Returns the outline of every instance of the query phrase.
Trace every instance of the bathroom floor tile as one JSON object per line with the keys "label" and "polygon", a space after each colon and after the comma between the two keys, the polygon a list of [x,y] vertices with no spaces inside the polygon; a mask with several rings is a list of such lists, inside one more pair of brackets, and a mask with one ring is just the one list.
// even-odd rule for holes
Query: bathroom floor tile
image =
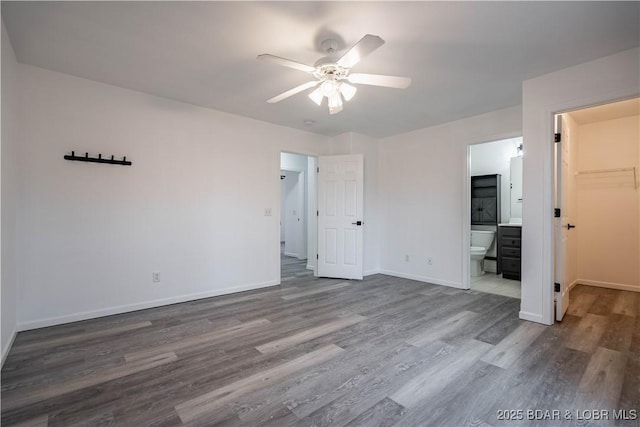
{"label": "bathroom floor tile", "polygon": [[504,279],[499,275],[489,273],[482,276],[471,278],[471,289],[477,291],[501,295],[516,298],[521,298],[521,283],[518,281],[508,279]]}

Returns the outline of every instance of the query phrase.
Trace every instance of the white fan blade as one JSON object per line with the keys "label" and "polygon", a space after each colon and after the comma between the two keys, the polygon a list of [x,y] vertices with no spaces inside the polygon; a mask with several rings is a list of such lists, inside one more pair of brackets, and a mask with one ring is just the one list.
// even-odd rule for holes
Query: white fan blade
{"label": "white fan blade", "polygon": [[267,103],[276,103],[291,96],[310,88],[317,86],[321,81],[310,81],[287,91],[268,100],[267,99]]}
{"label": "white fan blade", "polygon": [[280,65],[299,70],[310,73],[312,73],[317,69],[311,66],[290,60],[272,55],[268,54],[262,54],[257,56],[257,59],[270,61]]}
{"label": "white fan blade", "polygon": [[367,34],[358,42],[352,47],[337,61],[337,65],[346,68],[351,68],[363,58],[378,48],[385,43],[383,39],[378,36]]}
{"label": "white fan blade", "polygon": [[408,87],[411,83],[411,78],[405,77],[370,74],[355,73],[347,76],[348,81],[355,84],[364,84],[369,85],[403,89]]}

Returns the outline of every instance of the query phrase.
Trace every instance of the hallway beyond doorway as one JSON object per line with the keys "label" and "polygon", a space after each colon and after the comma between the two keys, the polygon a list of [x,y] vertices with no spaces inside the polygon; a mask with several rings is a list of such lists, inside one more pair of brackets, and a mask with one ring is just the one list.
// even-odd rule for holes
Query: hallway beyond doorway
{"label": "hallway beyond doorway", "polygon": [[281,265],[281,283],[283,283],[290,280],[307,276],[313,276],[313,271],[306,268],[307,264],[307,260],[300,260],[295,257],[292,257],[284,255],[284,243],[281,243],[280,255]]}

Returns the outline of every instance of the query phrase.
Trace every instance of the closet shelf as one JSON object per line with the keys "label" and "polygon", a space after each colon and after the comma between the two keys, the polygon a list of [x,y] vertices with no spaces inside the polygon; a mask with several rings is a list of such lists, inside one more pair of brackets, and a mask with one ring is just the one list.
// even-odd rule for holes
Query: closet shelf
{"label": "closet shelf", "polygon": [[637,187],[637,167],[630,167],[626,168],[601,169],[579,171],[575,173],[576,176],[583,175],[597,174],[610,173],[615,173],[632,172],[633,174],[634,189],[638,188]]}

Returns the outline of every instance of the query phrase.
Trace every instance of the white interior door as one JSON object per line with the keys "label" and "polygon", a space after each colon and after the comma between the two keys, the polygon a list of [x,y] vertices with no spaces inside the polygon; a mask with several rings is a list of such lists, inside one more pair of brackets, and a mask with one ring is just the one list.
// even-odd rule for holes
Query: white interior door
{"label": "white interior door", "polygon": [[560,141],[555,143],[556,177],[555,207],[560,210],[560,217],[555,217],[555,283],[560,285],[555,291],[556,309],[556,320],[561,321],[567,310],[569,304],[568,275],[569,270],[566,265],[568,258],[568,250],[570,234],[570,227],[574,227],[570,224],[570,207],[568,201],[568,193],[567,188],[570,156],[568,151],[569,145],[569,137],[566,130],[566,127],[562,125],[562,115],[556,115],[556,133],[561,135]]}
{"label": "white interior door", "polygon": [[363,279],[363,194],[364,190],[363,179],[363,155],[340,155],[338,156],[322,156],[318,158],[318,276],[351,279]]}

